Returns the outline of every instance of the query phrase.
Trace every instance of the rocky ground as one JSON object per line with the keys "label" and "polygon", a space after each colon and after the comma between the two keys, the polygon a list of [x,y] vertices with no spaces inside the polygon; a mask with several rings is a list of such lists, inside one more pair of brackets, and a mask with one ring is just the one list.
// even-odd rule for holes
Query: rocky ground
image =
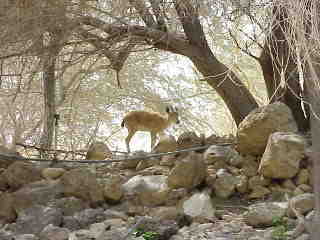
{"label": "rocky ground", "polygon": [[[157,153],[172,151],[200,145],[211,145],[204,151],[192,151],[158,157],[146,158],[147,153],[138,152],[127,155],[116,156],[101,142],[91,145],[86,158],[90,160],[109,158],[109,162],[104,164],[70,164],[59,162],[53,166],[43,163],[20,161],[16,153],[0,146],[0,240],[37,240],[123,240],[127,239],[150,240],[210,239],[215,240],[284,240],[288,239],[307,240],[310,236],[303,231],[295,231],[298,224],[294,210],[312,220],[312,211],[314,204],[314,196],[312,192],[311,167],[306,153],[311,141],[305,136],[297,133],[297,128],[289,109],[283,103],[275,103],[253,111],[240,125],[236,137],[198,136],[194,133],[187,132],[179,137],[177,141],[172,137],[163,138],[152,152]],[[124,161],[112,162],[112,160],[123,159]]]}

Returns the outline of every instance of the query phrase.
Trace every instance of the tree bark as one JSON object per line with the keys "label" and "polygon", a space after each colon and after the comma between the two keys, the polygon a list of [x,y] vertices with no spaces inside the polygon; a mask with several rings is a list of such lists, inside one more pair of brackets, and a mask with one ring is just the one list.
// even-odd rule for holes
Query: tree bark
{"label": "tree bark", "polygon": [[311,107],[310,123],[311,127],[312,147],[309,156],[313,165],[313,169],[312,173],[313,179],[313,189],[315,196],[315,206],[314,215],[312,223],[312,227],[311,240],[318,240],[320,235],[320,90],[319,86],[320,82],[320,69],[317,65],[320,59],[320,57],[313,57],[312,61],[313,60],[318,60],[314,63],[309,63],[309,71],[306,81],[308,95],[308,99]]}
{"label": "tree bark", "polygon": [[254,109],[259,106],[249,91],[244,85],[234,72],[229,69],[214,56],[211,51],[208,51],[204,49],[199,49],[196,54],[192,55],[189,57],[194,64],[197,68],[204,76],[206,81],[219,95],[223,100],[227,106],[233,117],[237,125]]}
{"label": "tree bark", "polygon": [[60,38],[56,33],[50,32],[50,40],[48,49],[49,49],[47,53],[42,55],[43,63],[43,82],[44,110],[44,114],[43,129],[42,134],[40,138],[40,145],[42,149],[49,149],[52,145],[54,133],[54,116],[56,113],[56,99],[55,95],[56,89],[56,76],[55,71],[56,59],[59,53],[61,46],[59,46],[59,42]]}
{"label": "tree bark", "polygon": [[[305,132],[310,129],[309,114],[309,108],[307,104],[304,104],[304,111],[301,104],[301,98],[305,101],[304,92],[299,83],[299,75],[297,70],[297,66],[294,59],[295,57],[288,44],[288,40],[286,36],[286,32],[290,27],[287,20],[287,15],[285,9],[276,6],[273,11],[274,19],[272,23],[272,29],[270,33],[266,38],[265,44],[259,60],[263,73],[270,102],[280,101],[285,103],[291,110],[296,121],[300,131]],[[285,82],[285,84],[281,84],[281,80]]]}

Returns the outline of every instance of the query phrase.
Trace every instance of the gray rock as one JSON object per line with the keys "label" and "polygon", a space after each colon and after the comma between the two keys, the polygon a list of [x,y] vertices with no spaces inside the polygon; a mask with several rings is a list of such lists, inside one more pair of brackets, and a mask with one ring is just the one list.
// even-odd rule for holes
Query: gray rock
{"label": "gray rock", "polygon": [[0,228],[0,239],[3,240],[12,240],[14,239],[14,235],[13,233]]}
{"label": "gray rock", "polygon": [[229,146],[225,146],[213,145],[208,148],[204,154],[205,163],[208,164],[213,164],[217,161],[222,161],[229,164],[233,166],[239,166],[242,164],[243,160],[242,156],[235,150],[231,147]]}
{"label": "gray rock", "polygon": [[104,221],[106,218],[106,214],[105,216],[104,211],[101,207],[96,209],[86,209],[80,212],[77,212],[75,215],[71,216],[67,216],[63,218],[63,222],[62,226],[71,230],[72,231],[78,230],[82,228],[86,228],[91,224]]}
{"label": "gray rock", "polygon": [[314,209],[315,201],[314,194],[312,193],[305,193],[294,197],[290,199],[290,202],[287,215],[293,217],[295,216],[292,210],[291,206],[292,206],[297,210],[298,210],[300,214],[304,214]]}
{"label": "gray rock", "polygon": [[305,233],[303,233],[303,234],[296,238],[295,240],[311,240],[311,236],[309,234]]}
{"label": "gray rock", "polygon": [[142,217],[138,219],[137,218],[137,222],[133,228],[140,229],[144,232],[152,232],[156,233],[156,234],[153,239],[156,240],[166,240],[170,239],[170,237],[178,232],[178,225],[175,221],[171,220],[160,220],[156,218],[146,217]]}
{"label": "gray rock", "polygon": [[215,218],[215,211],[210,196],[207,191],[203,191],[205,192],[199,192],[194,194],[189,198],[185,200],[182,204],[182,213],[191,218],[194,222],[198,222],[203,223],[213,221]]}
{"label": "gray rock", "polygon": [[108,219],[115,218],[119,218],[123,220],[127,220],[128,219],[128,215],[127,215],[123,212],[118,211],[109,209],[108,209],[104,211],[105,218]]}
{"label": "gray rock", "polygon": [[62,228],[63,227],[70,230],[71,231],[76,231],[81,229],[81,226],[79,222],[78,223],[78,219],[73,216],[63,216],[62,224]]}
{"label": "gray rock", "polygon": [[4,191],[8,189],[9,187],[7,179],[4,173],[0,174],[0,191]]}
{"label": "gray rock", "polygon": [[14,199],[12,195],[13,194],[5,193],[0,195],[0,224],[3,224],[12,222],[17,218],[16,213],[14,210]]}
{"label": "gray rock", "polygon": [[[0,146],[0,153],[4,155],[10,156],[14,156],[21,157],[21,155],[16,151],[3,146]],[[12,164],[16,161],[14,160],[9,160],[1,158],[0,159],[0,168],[7,168]]]}
{"label": "gray rock", "polygon": [[259,165],[256,161],[256,158],[252,156],[248,155],[244,158],[244,159],[241,170],[243,175],[247,176],[248,177],[252,177],[258,174],[258,169]]}
{"label": "gray rock", "polygon": [[271,192],[268,188],[258,185],[253,187],[252,191],[248,197],[250,199],[260,199],[271,193]]}
{"label": "gray rock", "polygon": [[84,210],[85,209],[89,208],[89,206],[88,202],[86,202],[78,198],[72,197],[65,197],[67,198],[62,198],[55,201],[54,206],[55,206],[61,209],[64,216],[69,216],[74,215],[74,214]]}
{"label": "gray rock", "polygon": [[271,226],[273,222],[274,219],[283,217],[285,215],[287,207],[287,203],[274,203],[268,202],[270,203],[260,203],[254,204],[249,207],[249,210],[245,213],[243,215],[245,221],[248,225],[257,227],[258,226]]}
{"label": "gray rock", "polygon": [[126,182],[122,186],[124,191],[125,197],[131,199],[135,199],[136,203],[140,205],[147,206],[154,206],[159,205],[163,203],[167,200],[168,195],[170,191],[167,184],[167,176],[160,175],[146,176],[137,175]]}
{"label": "gray rock", "polygon": [[68,229],[55,226],[51,224],[47,226],[46,226],[39,235],[41,240],[68,240],[68,239],[70,232]]}
{"label": "gray rock", "polygon": [[15,232],[19,233],[20,234],[33,234],[38,235],[47,225],[52,224],[56,226],[59,226],[62,222],[62,213],[60,209],[56,209],[48,207],[37,205],[36,205],[24,210],[19,213],[16,223]]}
{"label": "gray rock", "polygon": [[231,196],[235,191],[237,183],[237,178],[232,175],[224,170],[225,169],[220,169],[217,173],[217,178],[214,183],[213,188],[215,193],[218,197],[227,198]]}
{"label": "gray rock", "polygon": [[270,137],[265,151],[261,159],[261,162],[258,171],[266,177],[273,178],[277,178],[284,179],[294,177],[298,172],[300,168],[300,162],[304,156],[306,145],[306,141],[302,136],[295,134],[287,132],[274,132]]}
{"label": "gray rock", "polygon": [[95,175],[86,169],[74,169],[67,172],[60,178],[63,188],[63,192],[65,196],[70,197],[75,197],[87,201],[94,207],[98,206],[104,202],[103,194],[103,190],[101,186],[98,182]]}
{"label": "gray rock", "polygon": [[104,191],[103,191],[105,199],[110,201],[115,202],[119,201],[122,197],[124,193],[122,187],[122,178],[118,175],[112,174],[114,175],[109,175],[104,184]]}
{"label": "gray rock", "polygon": [[239,125],[237,133],[237,140],[238,144],[237,149],[240,153],[244,154],[261,155],[264,151],[269,137],[272,133],[281,131],[286,132],[297,132],[297,125],[293,117],[291,110],[284,103],[278,102],[264,106],[256,109],[249,113],[246,117]]}
{"label": "gray rock", "polygon": [[[144,161],[146,160],[136,159],[135,160],[131,160],[123,161],[119,163],[119,168],[122,169],[131,169],[136,168],[140,161]],[[146,156],[149,153],[142,151],[136,151],[132,153],[132,157]]]}
{"label": "gray rock", "polygon": [[5,176],[7,180],[8,185],[14,190],[18,189],[24,185],[28,184],[29,183],[41,180],[41,170],[33,165],[28,163],[20,162],[15,162],[9,166],[7,170],[3,173]]}
{"label": "gray rock", "polygon": [[38,240],[40,239],[36,236],[32,234],[20,234],[22,235],[18,235],[14,237],[14,240]]}
{"label": "gray rock", "polygon": [[180,160],[177,160],[175,167],[171,170],[168,176],[168,180],[167,180],[169,188],[184,188],[191,189],[199,185],[204,182],[207,176],[207,168],[204,162],[202,154],[199,154],[192,152],[187,155],[187,156]]}
{"label": "gray rock", "polygon": [[112,154],[108,146],[103,142],[96,141],[90,144],[86,157],[87,160],[103,160],[112,156]]}
{"label": "gray rock", "polygon": [[240,175],[235,177],[236,179],[236,190],[240,193],[246,193],[248,190],[248,178],[244,175]]}
{"label": "gray rock", "polygon": [[155,147],[152,150],[153,153],[173,152],[177,150],[178,146],[178,144],[174,136],[170,135],[164,135],[166,134],[162,135],[161,134],[159,141]]}
{"label": "gray rock", "polygon": [[32,183],[31,183],[18,190],[18,191],[12,194],[14,199],[14,208],[17,213],[19,213],[25,209],[37,204],[39,205],[48,206],[53,202],[59,197],[61,197],[62,192],[62,188],[59,181],[47,181],[44,180]]}
{"label": "gray rock", "polygon": [[63,175],[66,171],[65,169],[61,168],[44,168],[43,170],[42,168],[41,175],[42,177],[48,180],[53,180],[57,179]]}

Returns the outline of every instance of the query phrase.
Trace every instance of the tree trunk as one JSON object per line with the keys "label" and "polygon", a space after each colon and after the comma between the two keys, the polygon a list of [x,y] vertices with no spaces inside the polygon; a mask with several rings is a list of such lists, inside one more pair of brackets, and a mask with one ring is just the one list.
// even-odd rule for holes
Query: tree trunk
{"label": "tree trunk", "polygon": [[312,144],[310,156],[313,164],[313,170],[312,174],[313,178],[313,189],[315,196],[315,208],[313,220],[312,231],[311,235],[313,240],[318,240],[320,235],[320,118],[320,90],[319,86],[320,82],[320,69],[317,65],[320,59],[320,56],[312,60],[319,60],[314,64],[309,63],[310,67],[309,73],[306,79],[307,91],[308,95],[308,99],[311,106],[311,113],[310,120],[311,130]]}
{"label": "tree trunk", "polygon": [[41,137],[41,148],[47,149],[51,147],[53,139],[54,129],[54,114],[56,113],[55,102],[55,91],[56,87],[55,72],[55,56],[50,55],[44,62],[43,70],[43,74],[44,108],[44,120],[43,131]]}
{"label": "tree trunk", "polygon": [[237,125],[254,109],[258,107],[258,105],[252,95],[246,87],[236,75],[236,74],[229,69],[214,56],[210,49],[199,49],[197,54],[189,56],[191,60],[197,68],[203,75],[206,81],[219,95],[224,101],[232,115]]}
{"label": "tree trunk", "polygon": [[[290,108],[297,123],[299,130],[305,132],[310,129],[309,114],[309,108],[307,104],[304,104],[304,109],[303,111],[300,98],[304,99],[304,93],[299,83],[299,76],[293,54],[290,50],[285,32],[289,27],[288,22],[284,20],[288,18],[285,10],[278,7],[275,7],[273,11],[274,19],[272,25],[272,30],[266,38],[264,48],[260,56],[259,60],[263,73],[270,102],[281,101],[285,103]],[[281,82],[285,82],[285,84],[281,84]]]}
{"label": "tree trunk", "polygon": [[185,36],[187,37],[189,44],[193,46],[194,51],[190,51],[185,56],[189,57],[196,67],[203,75],[210,86],[213,87],[224,101],[231,113],[237,125],[255,108],[258,106],[252,95],[236,75],[236,74],[229,69],[215,57],[208,44],[202,25],[201,25],[198,11],[199,7],[199,3],[189,0],[185,0],[183,1],[174,1],[175,8],[184,30]]}
{"label": "tree trunk", "polygon": [[44,94],[43,92],[44,98],[44,121],[42,134],[40,140],[40,145],[42,149],[49,149],[52,145],[54,133],[54,116],[56,113],[56,100],[55,96],[56,88],[56,83],[55,70],[56,58],[58,55],[60,50],[59,43],[61,36],[55,33],[51,32],[50,35],[50,41],[48,45],[48,52],[42,56],[43,61],[43,88]]}

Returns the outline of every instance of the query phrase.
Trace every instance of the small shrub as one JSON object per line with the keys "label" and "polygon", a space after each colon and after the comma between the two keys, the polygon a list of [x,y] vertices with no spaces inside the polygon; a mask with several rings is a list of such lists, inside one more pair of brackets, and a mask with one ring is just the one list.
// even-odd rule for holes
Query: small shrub
{"label": "small shrub", "polygon": [[286,234],[287,230],[285,226],[281,225],[275,227],[273,227],[271,235],[272,239],[273,240],[286,240],[288,239],[288,235]]}
{"label": "small shrub", "polygon": [[288,235],[286,233],[289,229],[288,222],[286,218],[282,217],[277,217],[273,219],[272,224],[273,228],[271,234],[272,240],[286,240],[288,239]]}
{"label": "small shrub", "polygon": [[146,240],[155,240],[159,234],[157,232],[149,231],[145,231],[142,229],[138,229],[134,232],[134,236],[137,237],[141,236]]}

